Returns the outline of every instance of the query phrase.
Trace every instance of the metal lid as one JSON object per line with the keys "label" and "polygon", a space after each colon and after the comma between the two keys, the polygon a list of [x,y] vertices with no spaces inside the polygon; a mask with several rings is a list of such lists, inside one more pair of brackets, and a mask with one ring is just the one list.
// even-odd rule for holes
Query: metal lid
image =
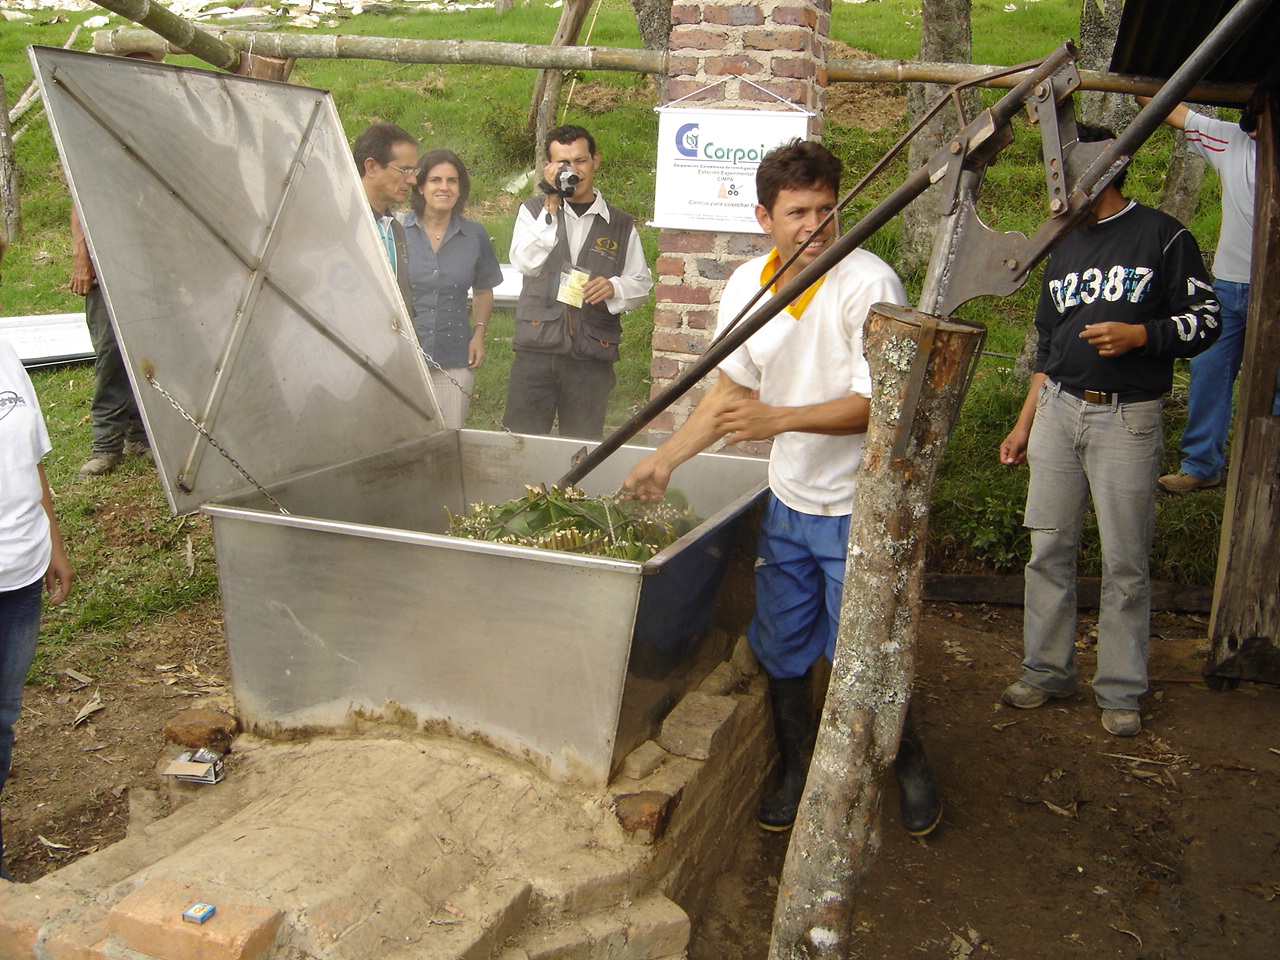
{"label": "metal lid", "polygon": [[137,60],[33,46],[30,56],[170,503],[177,513],[335,464],[355,460],[444,429],[427,371],[329,93],[310,88]]}

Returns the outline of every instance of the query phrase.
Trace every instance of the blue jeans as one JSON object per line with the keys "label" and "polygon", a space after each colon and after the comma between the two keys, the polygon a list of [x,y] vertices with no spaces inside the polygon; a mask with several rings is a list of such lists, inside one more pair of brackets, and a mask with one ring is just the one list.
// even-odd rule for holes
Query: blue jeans
{"label": "blue jeans", "polygon": [[1031,533],[1032,555],[1025,572],[1023,681],[1051,693],[1067,693],[1077,686],[1075,651],[1077,551],[1082,520],[1090,497],[1097,517],[1103,557],[1103,578],[1098,628],[1097,670],[1093,682],[1094,696],[1102,709],[1137,709],[1140,696],[1146,691],[1150,609],[1149,554],[1155,527],[1155,484],[1163,452],[1161,402],[1090,404],[1062,392],[1051,380],[1041,391],[1027,449],[1031,472],[1025,522]]}
{"label": "blue jeans", "polygon": [[823,654],[833,660],[843,589],[850,517],[806,515],[789,508],[770,493],[762,516],[755,570],[756,611],[748,631],[748,642],[770,678],[785,679],[803,676]]}
{"label": "blue jeans", "polygon": [[1211,347],[1191,360],[1187,421],[1181,441],[1182,455],[1181,471],[1198,479],[1214,481],[1220,478],[1225,464],[1225,448],[1231,425],[1234,383],[1241,365],[1251,285],[1219,280],[1213,286],[1221,307],[1222,330],[1218,339]]}
{"label": "blue jeans", "polygon": [[[43,577],[28,586],[8,591],[0,591],[0,792],[6,782],[10,766],[14,739],[14,725],[20,712],[23,690],[35,651],[39,627],[42,599]],[[3,835],[0,831],[0,871],[3,871]]]}

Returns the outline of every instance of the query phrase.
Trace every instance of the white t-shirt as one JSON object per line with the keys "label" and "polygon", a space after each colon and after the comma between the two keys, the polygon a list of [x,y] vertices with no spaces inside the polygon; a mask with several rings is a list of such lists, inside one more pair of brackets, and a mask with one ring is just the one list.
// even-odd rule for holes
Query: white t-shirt
{"label": "white t-shirt", "polygon": [[1222,209],[1220,234],[1213,267],[1215,279],[1246,284],[1250,283],[1255,197],[1256,143],[1237,123],[1210,118],[1189,109],[1185,122],[1184,135],[1190,151],[1206,159],[1219,175],[1222,187]]}
{"label": "white t-shirt", "polygon": [[48,568],[52,548],[48,518],[42,505],[42,489],[36,466],[51,447],[34,389],[13,347],[6,341],[0,339],[0,592],[25,587],[40,579]]}
{"label": "white t-shirt", "polygon": [[[878,302],[906,305],[904,286],[890,266],[869,251],[856,250],[829,271],[798,319],[784,309],[718,367],[739,385],[758,391],[761,402],[777,406],[804,406],[843,398],[853,394],[871,397],[870,371],[863,353],[862,329],[870,307]],[[782,502],[798,512],[825,517],[852,514],[856,475],[865,442],[862,434],[834,436],[789,431],[774,437],[769,466],[769,487]],[[774,252],[738,267],[727,283],[719,305],[717,333],[731,321],[771,274],[763,274]],[[756,308],[770,299],[766,294]]]}

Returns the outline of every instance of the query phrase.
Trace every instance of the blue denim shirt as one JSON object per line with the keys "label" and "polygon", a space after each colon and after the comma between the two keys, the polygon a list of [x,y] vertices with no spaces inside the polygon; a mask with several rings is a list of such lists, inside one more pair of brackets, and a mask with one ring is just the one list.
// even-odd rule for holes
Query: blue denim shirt
{"label": "blue denim shirt", "polygon": [[438,252],[433,250],[429,240],[415,213],[410,210],[404,218],[415,313],[415,326],[423,351],[444,368],[466,367],[468,360],[468,344],[472,333],[469,317],[468,290],[492,290],[502,282],[502,273],[491,242],[484,227],[476,221],[455,215],[446,230]]}

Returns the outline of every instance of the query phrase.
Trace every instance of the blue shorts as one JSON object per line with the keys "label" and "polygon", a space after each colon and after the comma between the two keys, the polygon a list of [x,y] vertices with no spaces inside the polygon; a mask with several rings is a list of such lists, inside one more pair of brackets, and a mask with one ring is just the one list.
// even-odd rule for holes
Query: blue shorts
{"label": "blue shorts", "polygon": [[817,516],[794,511],[769,493],[762,518],[755,569],[756,611],[747,636],[752,648],[770,678],[784,679],[802,676],[824,653],[830,661],[834,654],[843,587],[850,516]]}

